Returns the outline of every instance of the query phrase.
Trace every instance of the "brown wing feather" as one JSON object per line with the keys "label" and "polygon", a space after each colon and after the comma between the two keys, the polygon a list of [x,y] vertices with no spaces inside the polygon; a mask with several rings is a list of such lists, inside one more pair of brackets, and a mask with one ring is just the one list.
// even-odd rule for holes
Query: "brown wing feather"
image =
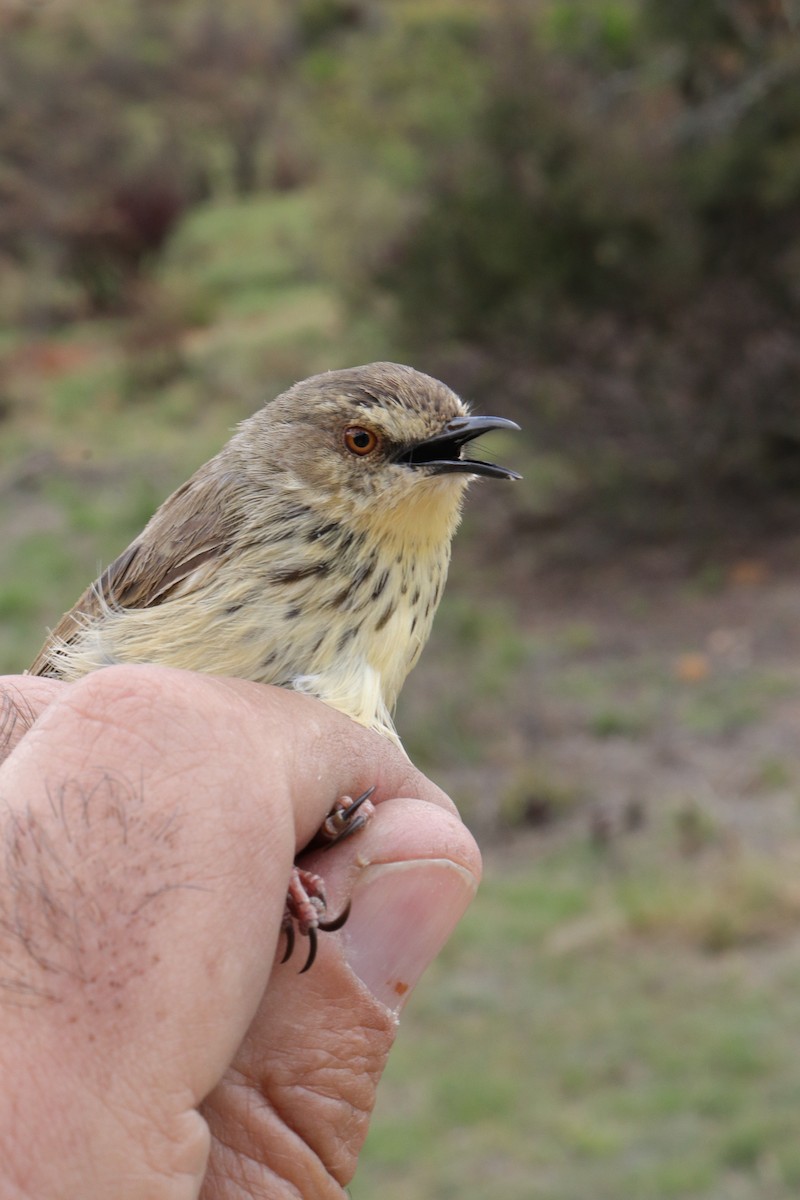
{"label": "brown wing feather", "polygon": [[231,475],[208,471],[209,463],[163,503],[140,536],[123,551],[86,590],[73,607],[62,616],[29,669],[29,675],[55,674],[49,656],[54,644],[70,643],[86,625],[101,616],[105,606],[132,608],[148,607],[161,603],[201,566],[223,555],[231,544],[235,506],[222,501],[222,492],[231,492],[233,481]]}

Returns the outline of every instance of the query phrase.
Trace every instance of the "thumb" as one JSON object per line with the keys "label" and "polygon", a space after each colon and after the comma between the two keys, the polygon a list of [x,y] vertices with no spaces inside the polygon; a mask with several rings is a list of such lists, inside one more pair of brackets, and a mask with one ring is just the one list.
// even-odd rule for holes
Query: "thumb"
{"label": "thumb", "polygon": [[[255,1019],[230,1071],[205,1102],[204,1113],[213,1134],[206,1197],[221,1195],[214,1182],[238,1176],[243,1161],[254,1174],[255,1194],[290,1196],[339,1197],[353,1175],[375,1101],[376,1090],[396,1033],[399,1011],[428,964],[441,949],[474,896],[480,873],[480,854],[470,834],[453,813],[422,800],[398,799],[379,803],[374,817],[358,837],[307,857],[303,865],[325,876],[331,911],[338,911],[351,896],[353,912],[341,933],[321,935],[318,959],[306,975],[297,974],[304,953],[275,969]],[[280,1164],[283,1179],[275,1181],[275,1164]]]}

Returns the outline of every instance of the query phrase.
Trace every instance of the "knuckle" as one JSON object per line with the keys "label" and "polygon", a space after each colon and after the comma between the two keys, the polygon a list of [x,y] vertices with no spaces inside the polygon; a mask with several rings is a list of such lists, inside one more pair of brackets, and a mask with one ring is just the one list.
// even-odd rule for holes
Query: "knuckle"
{"label": "knuckle", "polygon": [[79,732],[84,741],[90,728],[95,738],[111,733],[151,744],[162,743],[169,730],[169,713],[175,707],[173,678],[176,673],[155,667],[125,666],[111,666],[86,676],[72,684],[63,698],[53,709],[53,721],[58,732],[73,737]]}

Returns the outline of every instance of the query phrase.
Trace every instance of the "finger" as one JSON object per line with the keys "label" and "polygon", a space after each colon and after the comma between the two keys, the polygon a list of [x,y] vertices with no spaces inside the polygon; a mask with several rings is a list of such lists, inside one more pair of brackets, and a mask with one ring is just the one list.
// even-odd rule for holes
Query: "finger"
{"label": "finger", "polygon": [[0,676],[0,764],[11,753],[42,713],[66,685],[58,680],[23,675],[19,676]]}
{"label": "finger", "polygon": [[[339,1197],[352,1176],[374,1103],[377,1086],[395,1036],[398,1012],[429,962],[437,955],[474,895],[481,869],[478,848],[461,822],[439,806],[411,798],[383,802],[359,838],[303,860],[311,870],[327,869],[332,911],[352,896],[352,913],[341,934],[321,934],[319,956],[310,974],[300,976],[291,961],[273,973],[269,989],[232,1068],[204,1106],[214,1137],[208,1179],[227,1179],[238,1163],[247,1160],[253,1194]],[[275,1163],[281,1164],[283,1190],[274,1179]],[[208,1199],[218,1194],[209,1182]]]}
{"label": "finger", "polygon": [[[273,965],[295,847],[316,828],[337,792],[354,790],[369,771],[370,747],[385,787],[414,775],[400,753],[318,702],[277,689],[240,685],[161,668],[109,668],[63,688],[1,768],[6,856],[0,864],[0,952],[3,962],[0,999],[5,1005],[0,1061],[10,1055],[15,1076],[30,1082],[7,1099],[13,1110],[0,1115],[0,1128],[25,1135],[43,1126],[38,1111],[42,1094],[66,1116],[59,1129],[63,1145],[32,1153],[36,1164],[67,1163],[84,1150],[121,1200],[119,1178],[131,1178],[131,1163],[175,1177],[202,1174],[209,1135],[194,1108],[219,1080],[254,1018]],[[92,1129],[91,1147],[80,1131]]]}
{"label": "finger", "polygon": [[[243,716],[206,678],[154,669],[109,668],[63,690],[0,770],[4,855],[0,868],[0,1001],[4,1002],[0,1062],[26,1085],[15,1089],[12,1108],[0,1115],[0,1128],[12,1130],[40,1168],[84,1152],[99,1163],[97,1194],[128,1195],[116,1182],[155,1169],[174,1179],[191,1169],[201,1177],[209,1136],[194,1107],[220,1077],[251,1021],[271,970],[295,843],[290,797],[275,739],[261,727],[261,748]],[[42,1157],[26,1140],[42,1123],[63,1138]],[[40,1120],[41,1096],[59,1113],[59,1120]],[[52,1194],[39,1180],[31,1193]],[[91,1148],[80,1131],[92,1129]]]}
{"label": "finger", "polygon": [[296,765],[292,779],[296,795],[298,850],[308,844],[336,799],[343,795],[357,796],[373,786],[372,803],[399,796],[413,796],[438,806],[455,815],[457,811],[450,797],[416,768],[405,754],[384,738],[369,733],[349,718],[308,696],[244,681],[231,679],[217,681],[220,687],[226,689],[269,720],[271,704],[276,692],[283,712],[291,715],[291,756]]}

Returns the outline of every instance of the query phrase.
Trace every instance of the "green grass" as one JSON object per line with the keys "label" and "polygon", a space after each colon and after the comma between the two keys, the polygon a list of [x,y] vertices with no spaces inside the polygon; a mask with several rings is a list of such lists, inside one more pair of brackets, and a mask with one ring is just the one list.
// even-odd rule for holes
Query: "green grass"
{"label": "green grass", "polygon": [[710,679],[700,686],[687,690],[680,698],[677,705],[677,719],[687,728],[698,733],[716,736],[730,734],[756,721],[761,717],[771,701],[791,695],[796,689],[796,684],[776,671],[746,670],[734,677]]}
{"label": "green grass", "polygon": [[[731,748],[798,693],[790,663],[754,663],[682,683],[654,633],[632,650],[611,639],[599,612],[550,603],[546,621],[526,591],[531,545],[521,543],[517,595],[487,567],[479,504],[474,504],[455,548],[454,570],[430,648],[404,692],[398,720],[412,758],[450,788],[493,834],[543,814],[548,832],[492,854],[484,888],[464,925],[414,997],[405,1016],[353,1194],[356,1200],[463,1200],[789,1200],[800,1186],[800,1060],[796,1054],[800,963],[794,938],[800,915],[791,851],[800,841],[796,754],[786,743],[765,743],[753,752],[747,792],[706,804],[709,787],[669,761],[686,742],[698,753]],[[28,355],[15,331],[0,330],[0,344],[16,363],[4,381],[11,412],[4,422],[0,506],[0,670],[22,669],[45,634],[98,570],[127,544],[163,497],[221,445],[232,425],[285,385],[315,370],[392,355],[376,320],[350,321],[315,265],[315,197],[296,194],[209,206],[192,214],[170,247],[139,314],[122,322],[85,322],[46,339]],[[771,857],[732,834],[723,805],[765,804],[788,799],[779,852]],[[608,795],[647,802],[645,828],[591,843],[588,815]],[[534,506],[546,507],[548,490],[569,487],[552,463],[530,460]],[[645,629],[659,603],[622,592],[629,619]],[[599,768],[621,751],[628,770],[620,782]],[[649,773],[662,751],[671,774],[668,789]],[[576,762],[573,750],[589,745],[588,766]],[[703,602],[718,591],[704,580]]]}
{"label": "green grass", "polygon": [[[758,957],[750,961],[735,953],[706,953],[687,932],[711,889],[722,907],[729,899],[722,882],[702,885],[709,863],[684,865],[672,929],[650,938],[637,927],[636,909],[612,864],[591,854],[580,839],[544,851],[530,843],[532,862],[493,860],[479,898],[456,938],[409,1005],[387,1073],[363,1162],[352,1190],[353,1200],[458,1197],[474,1200],[670,1198],[709,1200],[795,1196],[798,1178],[796,1119],[800,1093],[800,1060],[789,1050],[797,1038],[796,991],[800,976],[791,930],[775,941],[764,932]],[[631,866],[638,888],[665,895],[674,864],[661,857],[661,868]],[[572,931],[595,920],[597,939],[571,937]],[[617,910],[616,921],[596,921],[610,907]]]}
{"label": "green grass", "polygon": [[582,719],[593,734],[601,738],[620,736],[636,738],[667,722],[676,728],[704,736],[721,737],[734,733],[762,718],[774,701],[797,693],[797,681],[779,670],[751,667],[718,674],[689,684],[676,681],[671,664],[647,654],[621,657],[617,661],[606,656],[602,662],[584,661],[581,654],[569,654],[570,644],[561,643],[565,661],[554,683],[557,693]]}

